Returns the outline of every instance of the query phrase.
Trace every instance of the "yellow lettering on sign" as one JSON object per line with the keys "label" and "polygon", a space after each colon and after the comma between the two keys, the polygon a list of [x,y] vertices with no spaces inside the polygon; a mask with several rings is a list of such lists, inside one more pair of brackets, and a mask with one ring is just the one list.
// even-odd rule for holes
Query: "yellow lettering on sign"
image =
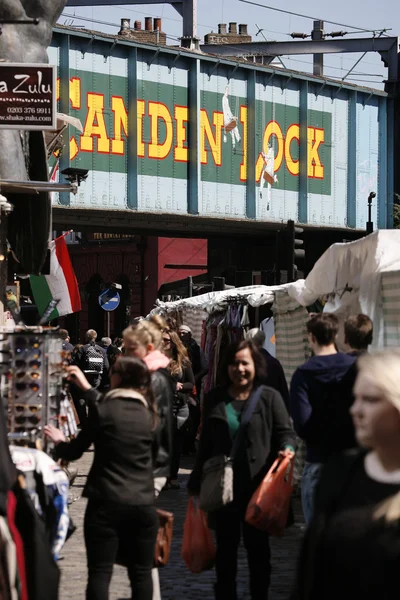
{"label": "yellow lettering on sign", "polygon": [[81,138],[81,150],[91,152],[93,152],[93,138],[97,136],[97,151],[100,153],[109,153],[110,149],[110,141],[107,135],[107,131],[103,113],[104,107],[104,95],[90,92],[87,95],[88,112],[84,129],[84,132]]}
{"label": "yellow lettering on sign", "polygon": [[247,150],[248,128],[248,110],[247,106],[240,106],[240,120],[243,126],[242,131],[242,138],[243,158],[240,167],[240,181],[247,181]]}
{"label": "yellow lettering on sign", "polygon": [[69,97],[72,108],[76,110],[80,110],[81,106],[81,79],[73,76],[70,80],[69,93]]}
{"label": "yellow lettering on sign", "polygon": [[[279,124],[275,121],[271,121],[265,128],[263,140],[263,151],[267,154],[269,149],[270,139],[274,135],[277,143],[277,151],[274,160],[274,172],[278,172],[283,162],[284,152],[284,147],[285,145],[282,130]],[[260,180],[262,169],[264,164],[264,160],[260,153],[256,166],[256,182]]]}
{"label": "yellow lettering on sign", "polygon": [[144,158],[145,154],[145,147],[143,139],[143,123],[145,112],[145,100],[138,100],[137,103],[137,153],[139,158]]}
{"label": "yellow lettering on sign", "polygon": [[200,115],[200,137],[201,159],[202,164],[208,164],[208,149],[206,149],[206,137],[216,166],[222,166],[222,130],[224,126],[224,120],[223,113],[219,112],[213,112],[213,125],[215,129],[215,137],[206,110],[201,108]]}
{"label": "yellow lettering on sign", "polygon": [[318,128],[308,127],[308,177],[322,179],[324,178],[324,166],[321,162],[319,154],[320,145],[324,143],[324,130]]}
{"label": "yellow lettering on sign", "polygon": [[[148,111],[151,121],[151,142],[148,148],[148,154],[149,158],[162,160],[167,157],[171,150],[173,142],[173,127],[171,115],[167,106],[161,103],[150,101],[148,105]],[[160,144],[159,139],[159,122],[160,118],[164,123],[166,132],[164,141]]]}
{"label": "yellow lettering on sign", "polygon": [[[73,77],[70,78],[69,91],[69,97],[72,108],[76,110],[81,110],[81,82],[80,78]],[[70,160],[72,160],[76,157],[79,152],[79,146],[74,136],[70,137]]]}
{"label": "yellow lettering on sign", "polygon": [[287,132],[285,142],[285,154],[286,164],[289,172],[294,176],[299,175],[300,166],[299,159],[294,160],[291,153],[291,144],[295,139],[299,145],[300,141],[300,126],[295,124],[290,126]]}
{"label": "yellow lettering on sign", "polygon": [[174,111],[174,116],[176,123],[176,144],[174,150],[174,160],[178,162],[188,162],[188,148],[185,146],[187,133],[186,126],[188,122],[189,112],[188,107],[180,106],[175,104]]}
{"label": "yellow lettering on sign", "polygon": [[123,138],[123,133],[126,137],[128,134],[128,115],[123,98],[118,96],[113,96],[111,99],[111,107],[114,114],[114,139],[111,140],[111,151],[113,154],[124,155],[125,151],[125,141]]}

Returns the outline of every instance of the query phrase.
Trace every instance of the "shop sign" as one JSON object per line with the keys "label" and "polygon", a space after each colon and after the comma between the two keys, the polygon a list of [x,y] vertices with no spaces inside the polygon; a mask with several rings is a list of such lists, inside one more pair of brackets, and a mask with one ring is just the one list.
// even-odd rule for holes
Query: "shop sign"
{"label": "shop sign", "polygon": [[39,130],[49,130],[56,129],[56,74],[54,66],[45,64],[30,64],[0,63],[0,129]]}

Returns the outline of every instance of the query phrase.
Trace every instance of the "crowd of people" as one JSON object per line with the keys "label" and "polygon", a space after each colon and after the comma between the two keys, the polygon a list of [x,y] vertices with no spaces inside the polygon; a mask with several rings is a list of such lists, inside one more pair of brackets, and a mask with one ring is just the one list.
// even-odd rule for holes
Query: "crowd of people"
{"label": "crowd of people", "polygon": [[[259,329],[250,329],[244,339],[230,345],[220,363],[218,386],[203,396],[202,379],[208,372],[207,362],[189,327],[157,316],[137,320],[117,339],[103,338],[98,345],[96,331],[88,330],[84,345],[72,347],[65,329],[61,333],[66,351],[72,352],[68,378],[82,428],[75,440],[66,441],[61,431],[48,424],[44,431],[55,444],[58,459],[75,460],[94,443],[94,461],[83,493],[88,499],[84,528],[88,567],[87,600],[107,600],[113,567],[124,556],[135,600],[161,599],[158,573],[153,564],[158,522],[154,501],[162,490],[180,488],[178,476],[182,452],[197,453],[187,487],[190,496],[200,495],[206,462],[221,456],[231,457],[233,466],[233,502],[208,513],[209,526],[215,532],[215,599],[238,600],[236,584],[238,548],[242,538],[247,553],[251,600],[267,600],[271,573],[269,534],[245,522],[247,504],[278,455],[293,460],[299,444],[305,444],[306,454],[301,483],[301,501],[307,528],[300,552],[292,600],[376,599],[389,597],[395,588],[400,550],[400,352],[392,349],[368,354],[373,334],[373,322],[365,315],[349,316],[342,332],[336,315],[322,313],[310,315],[307,327],[311,358],[296,369],[288,388],[281,364],[264,349],[265,334]],[[241,421],[247,409],[247,423],[241,428]]]}

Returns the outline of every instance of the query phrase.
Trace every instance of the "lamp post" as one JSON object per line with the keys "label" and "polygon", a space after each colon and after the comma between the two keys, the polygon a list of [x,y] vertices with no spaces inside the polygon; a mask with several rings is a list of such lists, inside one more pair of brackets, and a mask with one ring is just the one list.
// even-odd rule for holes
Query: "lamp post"
{"label": "lamp post", "polygon": [[372,214],[372,200],[376,197],[376,193],[372,191],[369,195],[368,200],[368,220],[366,224],[366,230],[367,234],[369,234],[373,233],[374,227],[373,229]]}

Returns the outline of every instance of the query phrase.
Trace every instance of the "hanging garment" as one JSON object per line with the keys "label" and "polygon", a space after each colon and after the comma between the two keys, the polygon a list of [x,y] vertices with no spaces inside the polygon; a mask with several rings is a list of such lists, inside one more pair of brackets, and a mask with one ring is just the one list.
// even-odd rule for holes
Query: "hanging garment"
{"label": "hanging garment", "polygon": [[[15,508],[15,524],[23,544],[23,556],[26,557],[25,566],[27,590],[28,594],[25,600],[44,600],[57,599],[60,576],[59,570],[53,558],[45,526],[35,509],[28,493],[17,484],[9,494],[8,505]],[[17,546],[17,558],[18,556],[18,544],[13,533],[14,542]],[[9,516],[10,530],[11,525]],[[21,570],[19,565],[20,575]]]}
{"label": "hanging garment", "polygon": [[264,349],[268,351],[272,356],[276,358],[276,346],[275,325],[274,320],[271,316],[260,323],[260,329],[265,333],[265,338]]}
{"label": "hanging garment", "polygon": [[28,589],[25,559],[25,550],[21,534],[15,522],[15,520],[17,501],[15,496],[11,490],[8,494],[7,509],[7,518],[8,524],[16,550],[16,558],[18,570],[19,582],[19,600],[28,600]]}
{"label": "hanging garment", "polygon": [[17,467],[25,476],[26,488],[36,510],[45,522],[49,540],[52,546],[53,555],[56,560],[67,538],[70,521],[68,509],[68,500],[69,484],[68,477],[58,464],[45,453],[35,449],[16,446],[10,446],[13,461]]}
{"label": "hanging garment", "polygon": [[7,600],[19,600],[20,597],[18,589],[19,585],[17,567],[17,561],[16,546],[13,539],[8,525],[4,517],[0,517],[0,598]]}

